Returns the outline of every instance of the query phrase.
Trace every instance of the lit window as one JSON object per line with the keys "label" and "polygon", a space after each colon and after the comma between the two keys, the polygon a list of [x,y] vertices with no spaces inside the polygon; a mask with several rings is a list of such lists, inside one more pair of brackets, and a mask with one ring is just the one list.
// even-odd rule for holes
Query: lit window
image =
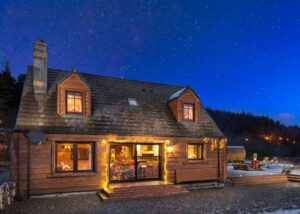
{"label": "lit window", "polygon": [[130,106],[138,106],[138,103],[136,99],[134,98],[128,98],[128,102]]}
{"label": "lit window", "polygon": [[183,112],[184,118],[184,120],[194,120],[194,105],[192,104],[184,104]]}
{"label": "lit window", "polygon": [[188,159],[193,160],[203,160],[204,158],[204,145],[202,144],[188,144]]}
{"label": "lit window", "polygon": [[67,113],[82,113],[82,93],[72,92],[67,92]]}
{"label": "lit window", "polygon": [[92,143],[56,143],[56,171],[61,172],[70,172],[81,171],[89,171],[93,170],[93,156],[94,144]]}

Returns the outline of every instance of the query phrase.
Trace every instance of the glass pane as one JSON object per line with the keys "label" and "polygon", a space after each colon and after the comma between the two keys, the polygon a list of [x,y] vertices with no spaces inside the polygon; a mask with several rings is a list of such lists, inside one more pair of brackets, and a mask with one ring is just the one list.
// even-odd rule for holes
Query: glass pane
{"label": "glass pane", "polygon": [[140,179],[155,178],[159,178],[159,153],[160,153],[159,149],[159,145],[147,145],[137,144],[137,177]]}
{"label": "glass pane", "polygon": [[135,179],[135,170],[134,149],[134,145],[132,144],[124,144],[120,145],[111,145],[110,148],[110,178],[112,181],[116,181],[125,180]]}
{"label": "glass pane", "polygon": [[68,93],[67,98],[67,112],[82,113],[82,95],[79,93]]}
{"label": "glass pane", "polygon": [[189,119],[192,120],[193,120],[193,108],[191,105],[189,108]]}
{"label": "glass pane", "polygon": [[193,107],[194,109],[193,105],[189,104],[184,104],[184,119],[189,120],[193,120],[194,112]]}
{"label": "glass pane", "polygon": [[67,97],[67,112],[74,112],[75,108],[74,110],[74,101],[73,96],[69,95]]}
{"label": "glass pane", "polygon": [[77,96],[75,99],[75,107],[74,105],[75,112],[80,113],[82,112],[82,102],[81,97],[78,98]]}
{"label": "glass pane", "polygon": [[188,119],[188,109],[186,108],[184,108],[184,119]]}
{"label": "glass pane", "polygon": [[92,154],[92,145],[90,144],[78,144],[78,149],[77,147],[78,155],[78,170],[92,170],[92,159],[93,161]]}
{"label": "glass pane", "polygon": [[188,159],[197,159],[197,147],[198,146],[194,145],[189,144],[188,147]]}
{"label": "glass pane", "polygon": [[73,149],[73,144],[62,144],[58,143],[60,144],[56,144],[57,150],[57,164],[56,164],[58,172],[59,171],[71,171],[74,169],[73,162],[73,155],[72,157]]}

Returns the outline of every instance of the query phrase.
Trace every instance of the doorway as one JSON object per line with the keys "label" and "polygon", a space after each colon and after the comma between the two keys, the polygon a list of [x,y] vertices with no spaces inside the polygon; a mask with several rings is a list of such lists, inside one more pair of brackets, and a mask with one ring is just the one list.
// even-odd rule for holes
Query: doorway
{"label": "doorway", "polygon": [[147,180],[156,180],[160,179],[161,171],[160,167],[161,157],[161,148],[159,144],[142,143],[138,144],[130,143],[110,143],[109,158],[109,172],[110,182],[117,182]]}

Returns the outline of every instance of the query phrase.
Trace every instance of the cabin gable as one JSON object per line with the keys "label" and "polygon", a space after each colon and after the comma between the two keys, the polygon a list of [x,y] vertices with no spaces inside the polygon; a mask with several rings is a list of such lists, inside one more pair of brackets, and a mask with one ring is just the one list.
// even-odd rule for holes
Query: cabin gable
{"label": "cabin gable", "polygon": [[72,72],[66,79],[61,82],[57,84],[57,112],[59,115],[63,115],[67,114],[67,100],[66,102],[68,92],[77,93],[81,94],[82,96],[82,115],[85,116],[90,116],[91,114],[91,91],[90,87],[86,84],[76,72]]}

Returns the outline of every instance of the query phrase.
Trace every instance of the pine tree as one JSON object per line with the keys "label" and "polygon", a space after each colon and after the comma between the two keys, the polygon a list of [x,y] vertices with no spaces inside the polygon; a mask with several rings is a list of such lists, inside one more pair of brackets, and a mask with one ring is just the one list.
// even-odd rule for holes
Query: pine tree
{"label": "pine tree", "polygon": [[10,67],[8,62],[6,62],[3,69],[0,74],[0,98],[4,100],[6,105],[9,107],[15,107],[16,105],[16,90],[15,92],[16,83],[15,79],[12,76],[10,71]]}

